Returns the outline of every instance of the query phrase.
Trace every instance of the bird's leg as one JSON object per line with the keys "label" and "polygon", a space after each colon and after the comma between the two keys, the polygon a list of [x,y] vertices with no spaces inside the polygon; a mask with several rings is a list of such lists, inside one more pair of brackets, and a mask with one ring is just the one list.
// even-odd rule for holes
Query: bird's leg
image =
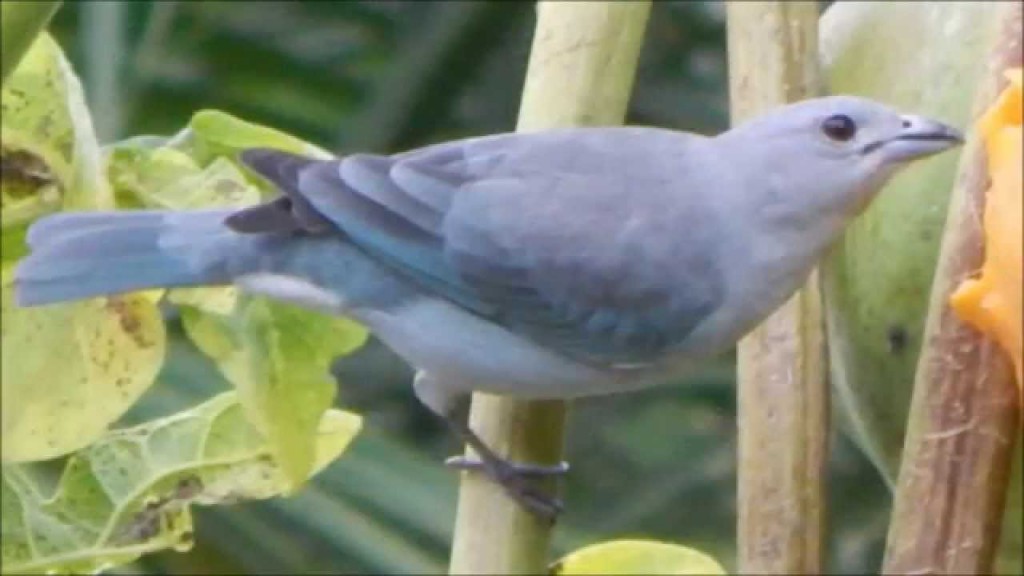
{"label": "bird's leg", "polygon": [[450,467],[484,473],[493,481],[502,486],[509,495],[528,510],[541,517],[553,522],[562,509],[562,503],[530,482],[541,478],[564,474],[568,469],[566,462],[555,467],[512,463],[498,455],[478,437],[463,419],[458,417],[456,407],[464,389],[453,389],[420,369],[416,374],[413,385],[416,395],[425,406],[444,419],[457,437],[472,448],[480,460],[463,457],[452,457],[445,463]]}
{"label": "bird's leg", "polygon": [[563,504],[559,499],[549,496],[536,486],[531,484],[531,480],[544,477],[564,475],[568,470],[568,464],[564,462],[556,466],[548,466],[513,463],[499,456],[484,443],[466,423],[450,414],[445,414],[444,418],[455,434],[473,449],[479,455],[479,461],[462,456],[456,456],[448,459],[445,464],[456,469],[481,471],[505,489],[508,494],[527,509],[552,523],[563,510]]}
{"label": "bird's leg", "polygon": [[[529,477],[553,477],[565,475],[569,470],[569,464],[563,461],[556,465],[546,465],[506,462],[513,467],[517,475]],[[481,471],[484,467],[484,463],[480,460],[471,458],[464,455],[457,455],[447,458],[445,461],[446,466],[455,469]]]}

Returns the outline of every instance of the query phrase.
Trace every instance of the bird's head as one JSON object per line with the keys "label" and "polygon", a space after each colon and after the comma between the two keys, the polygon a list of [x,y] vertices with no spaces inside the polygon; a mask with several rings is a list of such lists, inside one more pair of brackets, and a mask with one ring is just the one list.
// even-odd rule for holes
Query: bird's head
{"label": "bird's head", "polygon": [[896,171],[916,160],[925,158],[962,144],[963,136],[957,129],[933,119],[905,113],[873,100],[851,96],[831,96],[797,102],[781,107],[730,130],[719,137],[730,144],[729,148],[740,150],[744,161],[759,168],[754,170],[774,184],[772,202],[791,203],[821,210],[836,210],[851,216],[862,211],[883,185]]}

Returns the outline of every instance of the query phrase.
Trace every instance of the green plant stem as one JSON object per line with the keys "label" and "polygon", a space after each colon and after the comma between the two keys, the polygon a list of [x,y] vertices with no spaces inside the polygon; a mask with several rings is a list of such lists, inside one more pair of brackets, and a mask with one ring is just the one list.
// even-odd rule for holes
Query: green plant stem
{"label": "green plant stem", "polygon": [[[813,273],[807,286],[740,342],[738,349],[739,474],[738,499],[738,572],[743,573],[809,574],[821,572],[828,429],[829,401],[825,369],[821,303],[817,275]],[[814,96],[818,93],[817,38],[818,2],[728,2],[727,13],[731,108],[733,125],[785,103]]]}
{"label": "green plant stem", "polygon": [[[995,342],[960,320],[949,305],[949,299],[960,283],[981,268],[985,252],[982,222],[988,185],[988,170],[981,138],[973,137],[966,146],[954,186],[929,305],[923,348],[918,363],[903,453],[883,567],[885,574],[991,574],[1004,521],[1020,524],[1020,515],[1006,517],[1007,491],[1014,459],[1020,466],[1019,419],[1018,395],[1009,358]],[[977,93],[973,119],[992,103],[1005,85],[1004,70],[1021,66],[1022,6],[1017,3],[1006,3],[1000,16],[1003,30],[985,64],[986,74]],[[1019,547],[1015,562],[1005,558],[1003,570],[1019,564]]]}
{"label": "green plant stem", "polygon": [[0,5],[0,75],[0,79],[5,82],[10,73],[14,70],[37,36],[44,29],[61,4],[61,0],[4,0]]}
{"label": "green plant stem", "polygon": [[[623,123],[652,2],[647,0],[627,2],[540,2],[537,6],[537,21],[520,110],[517,129],[522,132],[576,125],[611,125]],[[452,574],[545,574],[553,528],[514,503],[498,485],[475,474],[464,474],[461,484],[450,570]],[[565,404],[557,401],[523,402],[477,394],[473,399],[469,425],[500,454],[518,462],[555,463],[562,459]]]}

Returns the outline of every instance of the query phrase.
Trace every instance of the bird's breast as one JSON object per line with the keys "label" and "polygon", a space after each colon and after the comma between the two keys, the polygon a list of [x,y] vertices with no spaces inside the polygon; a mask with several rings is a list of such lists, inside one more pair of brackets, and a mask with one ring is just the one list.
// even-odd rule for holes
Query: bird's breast
{"label": "bird's breast", "polygon": [[359,317],[380,339],[414,368],[428,373],[443,386],[462,391],[478,391],[527,399],[570,398],[619,392],[625,388],[649,385],[638,378],[625,378],[622,371],[601,369],[577,362],[442,300],[423,296],[393,309],[364,311]]}

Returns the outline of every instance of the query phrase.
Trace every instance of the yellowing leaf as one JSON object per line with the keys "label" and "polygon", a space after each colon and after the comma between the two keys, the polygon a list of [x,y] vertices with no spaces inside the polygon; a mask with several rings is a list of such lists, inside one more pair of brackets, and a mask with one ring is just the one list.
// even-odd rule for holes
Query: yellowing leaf
{"label": "yellowing leaf", "polygon": [[2,452],[5,462],[30,461],[57,457],[87,445],[101,435],[109,425],[123,414],[154,381],[163,361],[165,346],[165,332],[162,318],[151,300],[140,294],[106,299],[102,298],[38,308],[16,308],[12,306],[10,285],[3,285],[2,364]]}
{"label": "yellowing leaf", "polygon": [[679,545],[649,540],[615,540],[585,547],[570,553],[552,566],[549,573],[556,575],[703,575],[726,574],[725,570],[711,557],[699,551]]}
{"label": "yellowing leaf", "polygon": [[49,34],[39,35],[17,68],[5,82],[0,97],[0,160],[4,164],[0,180],[0,239],[4,262],[12,262],[25,254],[24,235],[29,224],[38,217],[60,209],[62,205],[76,209],[102,208],[112,205],[112,198],[101,172],[98,145],[79,82],[57,44]]}
{"label": "yellowing leaf", "polygon": [[1024,245],[1022,241],[1024,213],[1024,185],[1021,160],[1024,150],[1021,111],[1023,105],[1021,68],[1006,73],[1010,83],[996,102],[977,123],[985,142],[991,186],[988,191],[984,213],[985,259],[979,278],[965,281],[951,297],[950,304],[961,318],[990,335],[1005,349],[1014,363],[1018,385],[1024,386],[1022,371],[1024,342],[1021,323],[1024,316],[1024,279]]}
{"label": "yellowing leaf", "polygon": [[2,204],[4,228],[17,224],[26,224],[37,216],[63,206],[77,209],[104,208],[111,206],[113,201],[102,175],[98,146],[81,86],[60,48],[49,34],[43,32],[37,38],[17,68],[4,84],[0,97],[2,112],[2,152],[4,164]]}
{"label": "yellowing leaf", "polygon": [[53,458],[92,442],[150,386],[163,361],[164,328],[154,303],[142,295],[27,309],[14,308],[11,297],[12,269],[25,250],[24,236],[27,226],[36,218],[61,207],[78,210],[110,208],[114,200],[102,173],[99,149],[79,82],[55,41],[46,33],[40,35],[2,89],[3,172],[1,176],[3,255],[2,391],[3,399],[2,449],[5,462]]}
{"label": "yellowing leaf", "polygon": [[[263,437],[246,421],[234,392],[220,395],[190,410],[134,428],[113,431],[67,460],[54,489],[51,470],[43,465],[6,465],[2,468],[4,536],[1,546],[3,573],[32,574],[63,572],[83,573],[130,562],[141,555],[170,547],[184,552],[192,546],[192,525],[189,506],[223,504],[273,497],[285,493],[290,483],[271,457]],[[343,452],[362,426],[359,416],[333,410],[325,413],[316,430],[313,474],[319,471]]]}

